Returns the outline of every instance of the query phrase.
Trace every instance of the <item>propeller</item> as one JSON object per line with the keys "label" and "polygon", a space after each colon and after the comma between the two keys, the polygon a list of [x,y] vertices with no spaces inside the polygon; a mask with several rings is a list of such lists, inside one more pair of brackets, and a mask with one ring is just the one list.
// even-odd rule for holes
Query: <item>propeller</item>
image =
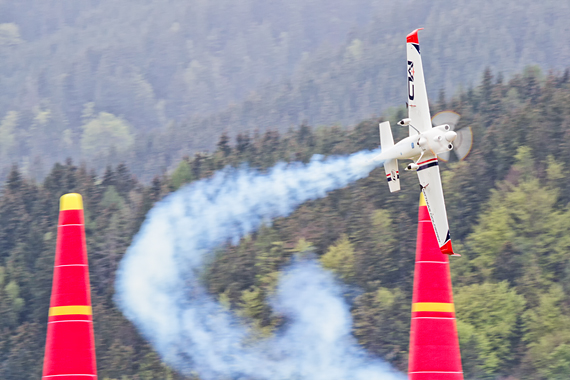
{"label": "propeller", "polygon": [[[459,160],[465,159],[471,150],[473,143],[473,135],[471,127],[469,126],[456,131],[457,136],[453,144],[454,148],[453,150]],[[433,126],[437,126],[445,124],[449,125],[451,130],[454,130],[461,116],[457,113],[452,111],[442,111],[432,117],[432,122]],[[438,154],[438,158],[444,161],[448,161],[450,157],[450,152],[446,152]]]}

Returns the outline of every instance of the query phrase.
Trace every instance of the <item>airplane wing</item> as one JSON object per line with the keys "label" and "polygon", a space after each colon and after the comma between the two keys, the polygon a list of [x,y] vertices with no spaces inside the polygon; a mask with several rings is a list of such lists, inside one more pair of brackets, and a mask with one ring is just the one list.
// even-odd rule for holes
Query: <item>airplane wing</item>
{"label": "airplane wing", "polygon": [[419,165],[417,172],[424,197],[441,252],[445,254],[454,255],[450,235],[447,217],[437,156],[430,153],[423,156],[421,162],[416,163]]}
{"label": "airplane wing", "polygon": [[[418,37],[418,31],[422,29],[417,29],[407,36],[407,66],[408,88],[408,112],[411,123],[420,133],[424,132],[432,128],[428,99],[424,77],[423,68]],[[410,129],[410,136],[418,133],[410,126]]]}

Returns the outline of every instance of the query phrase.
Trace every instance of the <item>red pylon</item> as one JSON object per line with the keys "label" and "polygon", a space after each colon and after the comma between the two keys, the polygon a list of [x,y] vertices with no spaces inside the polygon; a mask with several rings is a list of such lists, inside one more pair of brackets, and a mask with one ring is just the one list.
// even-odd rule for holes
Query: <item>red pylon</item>
{"label": "red pylon", "polygon": [[449,264],[449,256],[441,253],[430,218],[423,194],[420,199],[415,270],[413,295],[409,361],[409,380],[463,380],[463,376],[456,324]]}
{"label": "red pylon", "polygon": [[72,193],[61,196],[53,284],[49,313],[46,346],[42,380],[88,380],[97,379],[94,338],[87,255],[84,226],[83,204],[81,195]]}

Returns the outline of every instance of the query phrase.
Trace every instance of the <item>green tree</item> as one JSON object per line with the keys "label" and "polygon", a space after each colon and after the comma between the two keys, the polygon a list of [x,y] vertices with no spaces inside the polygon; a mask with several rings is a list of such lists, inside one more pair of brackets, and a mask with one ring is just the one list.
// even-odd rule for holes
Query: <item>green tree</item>
{"label": "green tree", "polygon": [[354,270],[355,252],[354,248],[347,235],[342,235],[327,251],[320,259],[322,266],[333,271],[341,278],[345,280],[351,279],[355,274]]}
{"label": "green tree", "polygon": [[171,176],[171,183],[174,190],[176,190],[183,185],[192,181],[193,177],[192,169],[188,158],[184,158],[180,163],[173,172]]}
{"label": "green tree", "polygon": [[[485,279],[508,279],[532,302],[536,302],[538,294],[549,287],[551,281],[563,275],[563,271],[568,260],[566,254],[570,246],[566,231],[570,228],[570,214],[566,210],[561,210],[558,204],[558,190],[538,178],[534,167],[535,163],[528,148],[522,147],[518,149],[517,162],[513,167],[511,181],[501,183],[499,189],[491,191],[491,196],[480,217],[480,222],[469,236],[466,242],[472,256],[471,262],[477,269],[476,275]],[[555,163],[551,159],[549,173],[555,173],[558,169],[554,168]]]}
{"label": "green tree", "polygon": [[24,380],[28,380],[31,378],[40,378],[42,370],[42,361],[37,359],[43,356],[45,338],[39,336],[45,336],[45,329],[42,329],[39,324],[26,322],[20,325],[10,337],[10,350],[5,359],[3,365],[0,369],[0,375],[3,379]]}
{"label": "green tree", "polygon": [[113,185],[108,186],[103,195],[100,205],[103,208],[109,208],[113,207],[119,209],[119,210],[123,208],[125,203],[124,200]]}
{"label": "green tree", "polygon": [[359,285],[370,290],[374,289],[379,285],[370,285],[380,283],[391,283],[397,279],[400,275],[403,264],[401,258],[396,254],[397,240],[394,231],[394,223],[391,213],[388,209],[373,210],[368,220],[363,220],[358,226],[358,230],[362,231],[363,236],[359,239],[360,241],[355,257],[354,271]]}
{"label": "green tree", "polygon": [[111,152],[111,150],[121,153],[127,152],[132,146],[134,142],[134,138],[129,124],[124,120],[106,112],[100,112],[96,118],[89,121],[82,126],[83,132],[81,140],[81,149],[85,157],[94,157],[98,155]]}
{"label": "green tree", "polygon": [[274,330],[276,322],[270,319],[271,315],[271,312],[266,302],[263,290],[256,286],[254,286],[249,289],[244,290],[241,294],[237,315],[243,318],[250,331],[250,340],[254,340],[270,336]]}
{"label": "green tree", "polygon": [[518,329],[519,320],[525,307],[525,299],[514,290],[510,288],[507,282],[491,283],[476,284],[457,288],[455,294],[455,300],[460,346],[474,346],[477,356],[475,364],[464,362],[465,369],[470,375],[480,373],[486,376],[495,376],[504,373],[507,364],[516,359],[516,338],[520,333]]}
{"label": "green tree", "polygon": [[379,288],[377,291],[365,293],[356,298],[352,314],[354,319],[353,332],[360,344],[370,351],[388,360],[402,370],[407,367],[407,357],[409,341],[410,313],[410,299],[404,295],[400,289]]}
{"label": "green tree", "polygon": [[567,296],[560,285],[553,285],[548,292],[541,295],[538,306],[525,312],[523,316],[525,332],[524,340],[528,346],[524,365],[529,372],[536,373],[538,379],[546,379],[561,380],[566,378],[570,369],[570,308],[567,302]]}

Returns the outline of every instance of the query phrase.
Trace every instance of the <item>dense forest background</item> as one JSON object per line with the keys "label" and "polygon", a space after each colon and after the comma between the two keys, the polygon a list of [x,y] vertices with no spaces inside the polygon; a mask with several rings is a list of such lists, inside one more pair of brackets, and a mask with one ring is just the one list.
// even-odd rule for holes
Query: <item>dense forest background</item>
{"label": "dense forest background", "polygon": [[[545,74],[533,66],[507,80],[487,69],[477,87],[431,104],[433,112],[450,108],[463,115],[458,128],[472,126],[475,137],[474,149],[465,161],[440,164],[454,244],[463,257],[453,259],[451,264],[465,379],[566,379],[570,369],[570,208],[570,127],[570,71]],[[262,170],[280,161],[308,161],[313,154],[337,155],[378,147],[378,119],[394,122],[406,115],[403,106],[379,118],[365,120],[353,128],[300,126],[283,133],[273,129],[255,134],[242,133],[233,139],[221,134],[213,153],[201,153],[179,160],[173,171],[156,176],[148,185],[135,178],[127,164],[108,166],[100,176],[87,166],[69,161],[54,166],[40,183],[13,166],[0,195],[0,379],[27,380],[40,377],[51,286],[59,196],[74,190],[84,195],[99,375],[101,379],[184,379],[163,365],[159,357],[115,307],[113,282],[117,265],[153,204],[184,184],[207,177],[227,165],[237,166],[245,162]],[[235,246],[222,247],[202,276],[210,292],[231,308],[259,339],[276,331],[279,319],[267,304],[277,273],[297,254],[309,249],[348,286],[354,321],[353,333],[363,347],[405,372],[407,367],[410,315],[419,193],[414,173],[403,174],[402,192],[390,195],[381,167],[367,177],[346,188],[331,192],[326,198],[305,203],[289,217],[281,218]],[[399,139],[406,130],[394,128]]]}
{"label": "dense forest background", "polygon": [[102,173],[106,166],[122,160],[146,184],[156,175],[173,168],[181,157],[212,149],[223,130],[233,139],[239,132],[276,130],[282,133],[301,124],[352,126],[361,120],[379,114],[391,106],[402,106],[405,99],[404,36],[417,27],[426,27],[420,36],[430,96],[435,99],[441,91],[449,96],[476,84],[486,66],[508,79],[528,65],[538,65],[544,70],[563,69],[570,58],[570,48],[565,37],[569,34],[570,3],[551,0],[538,2],[529,0],[507,1],[406,0],[397,2],[378,0],[278,0],[274,1],[248,0],[233,1],[177,0],[0,0],[0,178],[4,179],[15,161],[26,175],[41,181],[55,162],[71,157]]}

